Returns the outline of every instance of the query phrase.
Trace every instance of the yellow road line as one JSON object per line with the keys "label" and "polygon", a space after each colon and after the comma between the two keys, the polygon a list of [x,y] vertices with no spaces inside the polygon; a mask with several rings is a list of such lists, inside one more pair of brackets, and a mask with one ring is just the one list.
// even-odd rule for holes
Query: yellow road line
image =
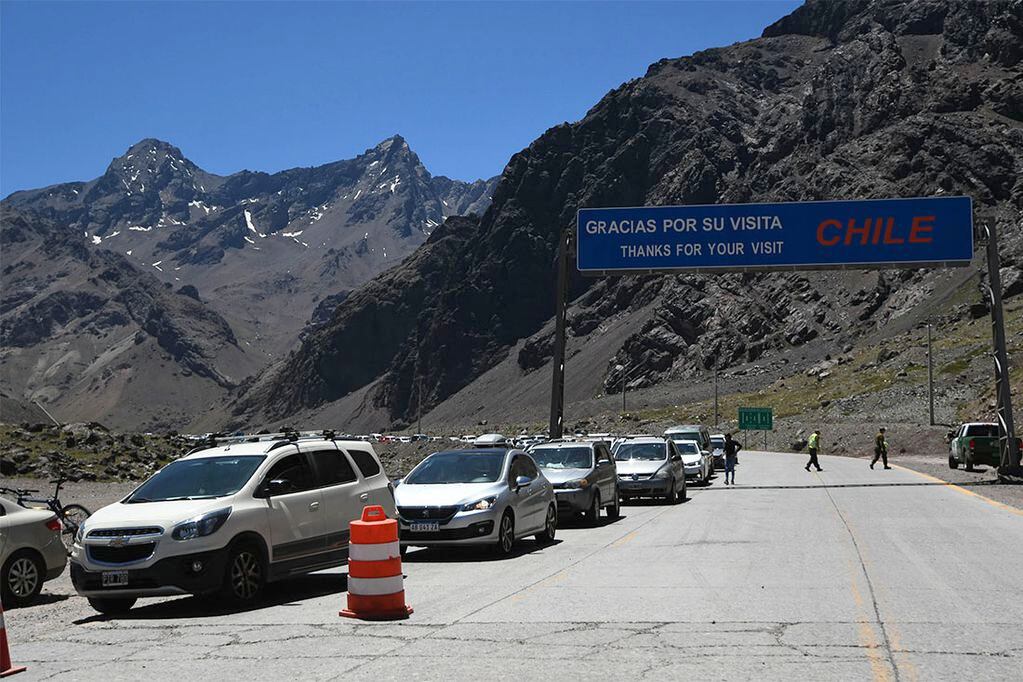
{"label": "yellow road line", "polygon": [[887,682],[890,678],[888,665],[880,651],[881,646],[878,640],[873,626],[864,615],[866,611],[864,600],[856,584],[856,572],[850,571],[850,588],[860,616],[857,620],[858,635],[861,646],[865,649],[870,665],[873,679],[877,682]]}
{"label": "yellow road line", "polygon": [[610,545],[615,547],[623,545],[631,541],[637,536],[638,530],[637,531],[633,531],[627,534],[618,540],[614,542]]}
{"label": "yellow road line", "polygon": [[995,500],[939,478],[893,463],[894,467],[917,475],[934,482],[940,483],[963,494],[971,496],[989,504],[1017,515],[1023,516],[1023,510]]}

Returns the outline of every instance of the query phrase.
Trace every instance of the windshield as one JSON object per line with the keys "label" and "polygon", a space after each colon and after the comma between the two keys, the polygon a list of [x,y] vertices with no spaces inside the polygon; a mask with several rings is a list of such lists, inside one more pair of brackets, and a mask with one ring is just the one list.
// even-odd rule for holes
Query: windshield
{"label": "windshield", "polygon": [[711,441],[713,448],[718,449],[723,449],[726,441],[722,438],[712,438]]}
{"label": "windshield", "polygon": [[215,457],[177,460],[168,465],[149,479],[126,499],[124,503],[139,503],[177,500],[217,498],[234,494],[246,483],[266,457],[262,455],[233,457]]}
{"label": "windshield", "polygon": [[676,442],[688,440],[691,441],[702,442],[701,434],[697,431],[690,432],[675,432],[667,435],[670,438]]}
{"label": "windshield", "polygon": [[680,454],[699,454],[699,449],[696,443],[690,442],[675,442],[676,448]]}
{"label": "windshield", "polygon": [[632,460],[645,461],[652,461],[665,460],[667,457],[665,444],[659,443],[622,443],[619,447],[615,454],[615,461],[628,461]]}
{"label": "windshield", "polygon": [[414,469],[404,480],[404,484],[447,484],[470,483],[492,483],[499,480],[502,472],[505,456],[505,452],[472,452],[454,451],[437,453],[430,456]]}
{"label": "windshield", "polygon": [[999,434],[997,425],[993,424],[977,424],[968,426],[967,427],[965,435],[969,437],[982,437],[997,438]]}
{"label": "windshield", "polygon": [[547,469],[587,469],[592,468],[593,464],[592,450],[587,447],[561,447],[559,448],[540,448],[534,449],[530,453],[539,467]]}

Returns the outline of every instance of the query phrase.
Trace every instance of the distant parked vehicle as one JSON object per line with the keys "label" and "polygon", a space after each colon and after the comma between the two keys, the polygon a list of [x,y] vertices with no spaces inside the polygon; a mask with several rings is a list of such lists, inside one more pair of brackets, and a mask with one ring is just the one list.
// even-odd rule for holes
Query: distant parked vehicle
{"label": "distant parked vehicle", "polygon": [[479,447],[433,453],[417,465],[395,488],[401,546],[490,545],[500,556],[510,555],[517,540],[533,534],[540,543],[554,542],[557,525],[557,508],[553,487],[527,452],[507,447]]}
{"label": "distant parked vehicle", "polygon": [[36,496],[40,491],[36,489],[22,489],[0,488],[0,494],[7,494],[14,498],[19,506],[31,509],[47,509],[55,513],[61,525],[61,538],[65,547],[66,553],[70,553],[79,526],[90,516],[91,512],[82,505],[73,503],[65,505],[60,498],[60,492],[63,484],[69,481],[62,472],[55,480],[49,482],[55,485],[54,494],[50,497],[40,497]]}
{"label": "distant parked vehicle", "polygon": [[699,443],[701,448],[709,453],[712,452],[711,436],[707,427],[698,425],[673,426],[664,432],[664,436],[675,441],[691,440]]}
{"label": "distant parked vehicle", "polygon": [[697,441],[673,441],[676,448],[683,460],[685,474],[687,478],[691,478],[696,485],[707,485],[713,472],[713,457],[706,451],[701,449]]}
{"label": "distant parked vehicle", "polygon": [[558,511],[562,513],[584,513],[590,525],[598,525],[601,508],[606,508],[608,517],[615,520],[620,514],[620,508],[617,469],[607,444],[603,441],[587,442],[568,442],[547,443],[534,446],[528,451],[554,487]]}
{"label": "distant parked vehicle", "polygon": [[1001,456],[998,423],[964,423],[949,435],[949,467],[955,469],[962,463],[967,471],[972,471],[977,463],[997,468],[1001,463]]}
{"label": "distant parked vehicle", "polygon": [[724,466],[724,456],[725,434],[711,434],[711,453],[713,457],[715,468]]}
{"label": "distant parked vehicle", "polygon": [[38,595],[44,582],[55,579],[64,571],[67,561],[67,553],[61,539],[62,526],[54,510],[28,509],[5,497],[0,497],[0,599],[6,607],[24,606],[32,602]]}
{"label": "distant parked vehicle", "polygon": [[674,442],[669,439],[654,437],[640,437],[619,441],[614,450],[619,482],[619,488],[622,500],[643,497],[661,497],[670,504],[675,504],[687,498],[686,480],[682,458],[676,449]]}

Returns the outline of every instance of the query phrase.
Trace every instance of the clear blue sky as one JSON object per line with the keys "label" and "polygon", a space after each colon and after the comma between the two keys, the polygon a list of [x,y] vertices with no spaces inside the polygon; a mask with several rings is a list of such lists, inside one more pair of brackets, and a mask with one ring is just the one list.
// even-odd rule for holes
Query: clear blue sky
{"label": "clear blue sky", "polygon": [[143,137],[158,137],[179,146],[187,157],[208,171],[225,174],[244,169],[271,171],[350,158],[394,133],[402,134],[432,173],[465,179],[498,175],[510,157],[553,125],[579,119],[607,91],[643,73],[651,62],[758,36],[765,26],[795,8],[794,1],[630,3],[298,3],[14,2],[0,1],[0,197],[16,190],[99,176],[112,158]]}

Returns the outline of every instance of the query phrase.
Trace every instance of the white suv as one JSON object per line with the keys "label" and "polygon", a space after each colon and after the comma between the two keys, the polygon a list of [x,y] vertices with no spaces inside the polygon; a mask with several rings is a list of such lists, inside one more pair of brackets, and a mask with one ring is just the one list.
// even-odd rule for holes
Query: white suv
{"label": "white suv", "polygon": [[194,451],[166,466],[122,500],[99,510],[80,527],[71,556],[71,576],[75,589],[102,613],[126,612],[139,597],[217,593],[236,603],[251,603],[267,582],[340,565],[348,559],[349,522],[360,517],[365,505],[382,505],[390,517],[396,517],[393,490],[371,445],[361,441],[338,441],[325,437],[271,436],[256,442],[238,442]]}

